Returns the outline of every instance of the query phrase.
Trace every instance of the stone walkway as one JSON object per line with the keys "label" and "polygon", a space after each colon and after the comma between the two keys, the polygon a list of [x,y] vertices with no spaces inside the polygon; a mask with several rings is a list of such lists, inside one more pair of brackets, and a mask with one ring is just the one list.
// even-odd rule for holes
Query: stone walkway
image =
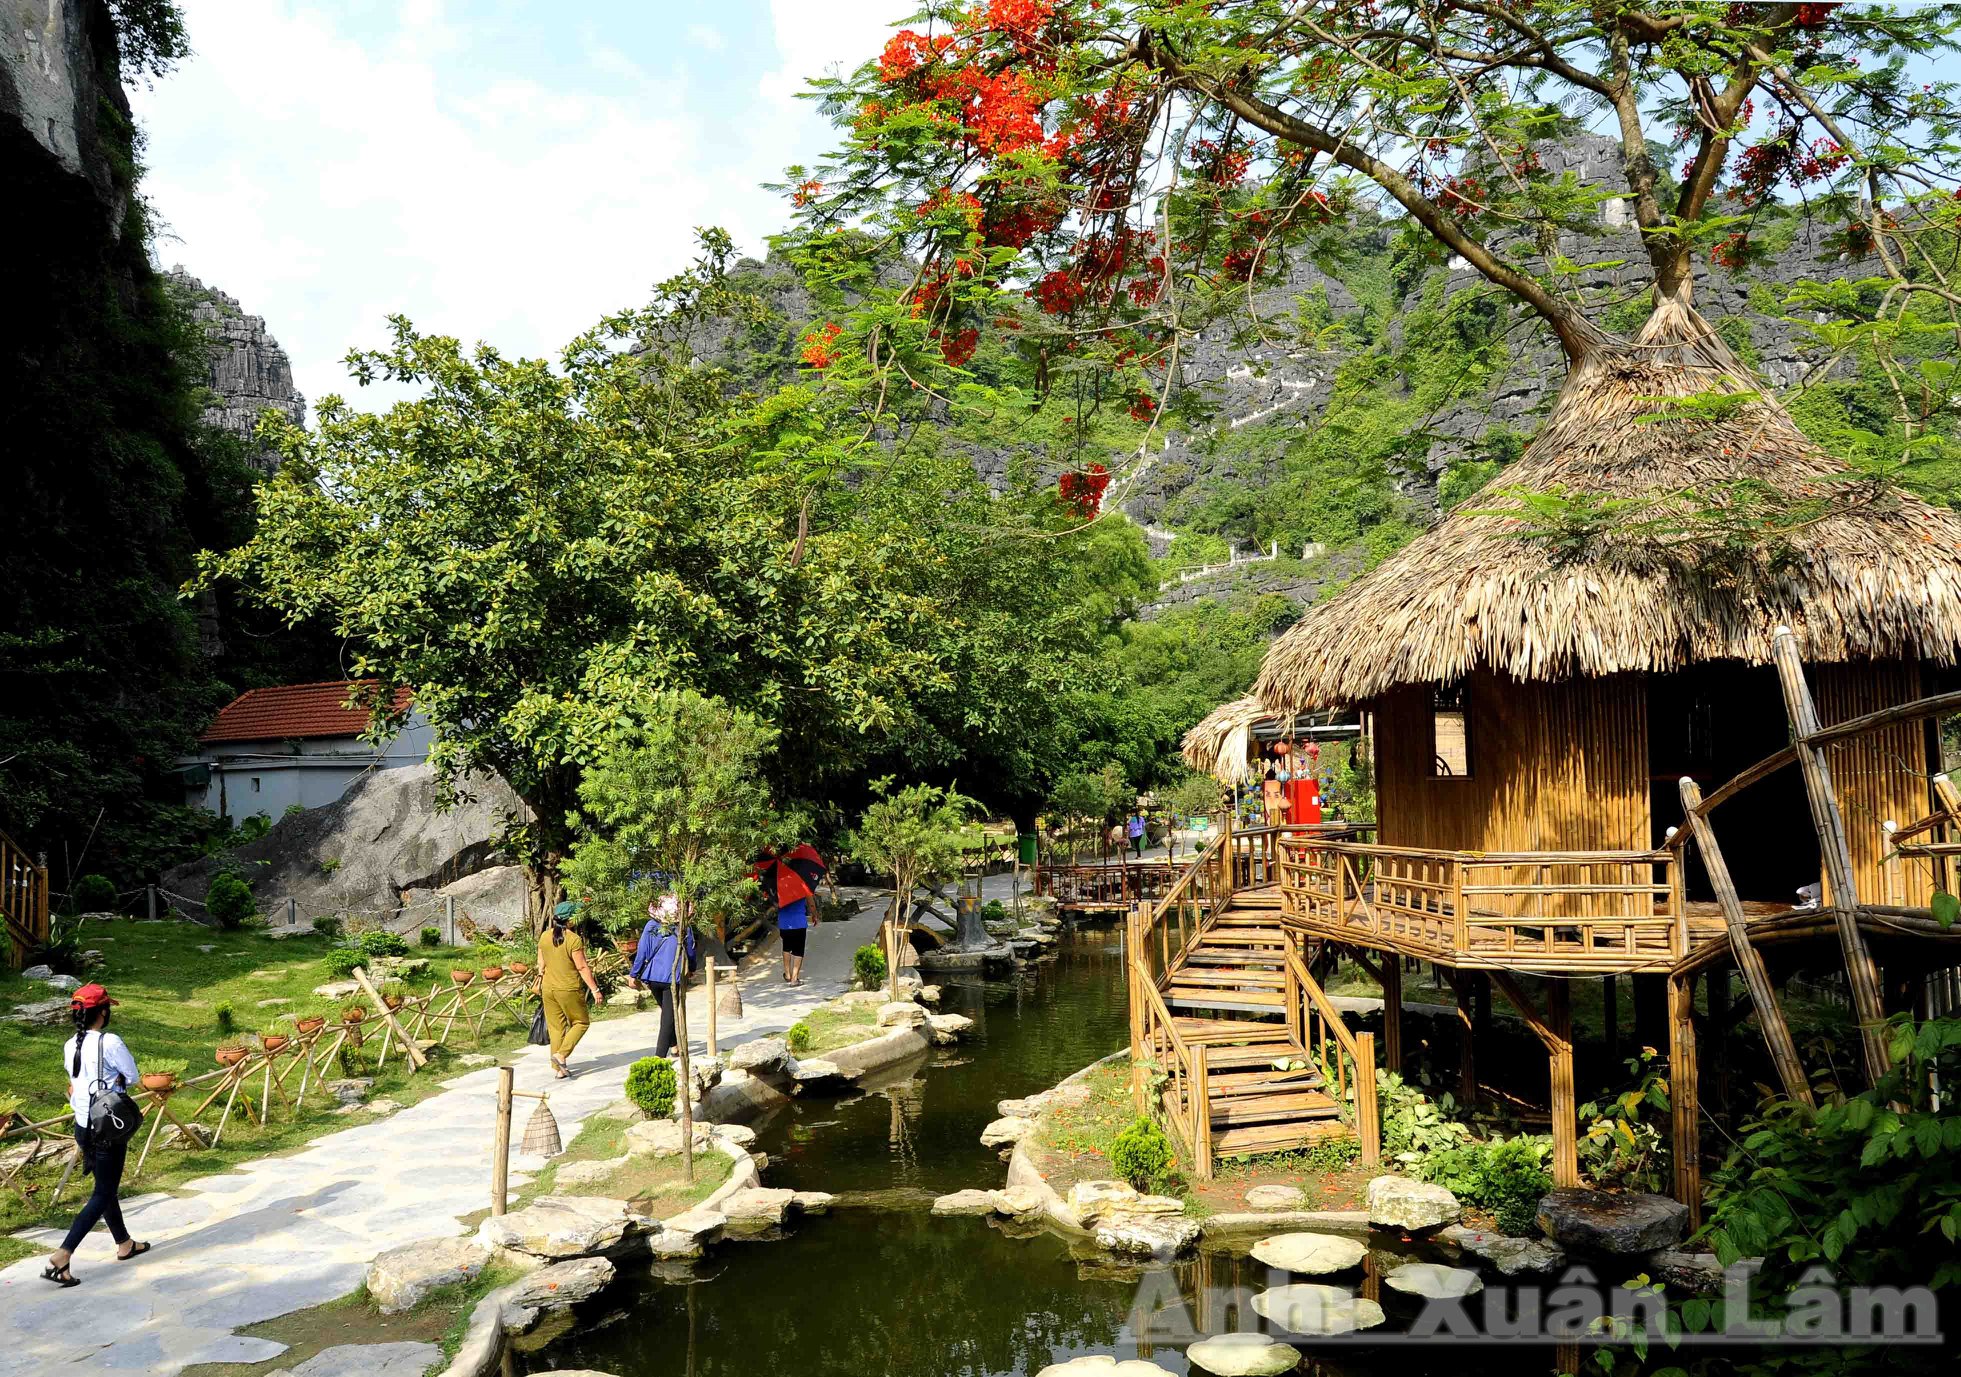
{"label": "stone walkway", "polygon": [[[34,1257],[0,1270],[0,1377],[97,1372],[172,1375],[197,1362],[263,1362],[283,1352],[280,1344],[237,1335],[234,1330],[347,1295],[361,1284],[371,1258],[404,1242],[466,1233],[460,1219],[488,1208],[496,1070],[488,1067],[446,1082],[444,1091],[396,1114],[322,1137],[294,1155],[250,1161],[231,1173],[191,1181],[179,1196],[157,1193],[124,1202],[131,1234],[155,1245],[141,1261],[118,1264],[102,1227],[82,1244],[74,1265],[81,1287],[62,1290],[39,1278],[45,1259]],[[576,1079],[555,1081],[542,1047],[528,1047],[513,1056],[519,1090],[546,1091],[566,1142],[593,1111],[620,1098],[628,1065],[653,1050],[659,1011],[652,1010],[595,1024],[575,1054]],[[744,1016],[720,1022],[722,1048],[788,1027],[811,1008],[848,987],[852,950],[875,937],[875,914],[813,929],[802,986],[786,988],[776,956],[757,962],[743,978]],[[695,989],[688,1016],[697,1054],[703,1049],[705,993]],[[513,1156],[514,1187],[542,1163]],[[21,1235],[53,1248],[63,1231],[46,1229]],[[520,1136],[533,1102],[519,1101],[513,1137]]]}

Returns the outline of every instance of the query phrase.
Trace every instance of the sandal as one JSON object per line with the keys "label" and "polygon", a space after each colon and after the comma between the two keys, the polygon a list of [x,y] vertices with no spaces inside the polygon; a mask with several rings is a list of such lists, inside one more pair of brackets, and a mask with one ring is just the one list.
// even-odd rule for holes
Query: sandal
{"label": "sandal", "polygon": [[130,1252],[126,1254],[118,1253],[117,1261],[129,1261],[150,1251],[152,1246],[148,1241],[133,1243]]}
{"label": "sandal", "polygon": [[79,1279],[75,1278],[66,1264],[58,1265],[50,1264],[41,1273],[42,1278],[65,1288],[81,1285]]}

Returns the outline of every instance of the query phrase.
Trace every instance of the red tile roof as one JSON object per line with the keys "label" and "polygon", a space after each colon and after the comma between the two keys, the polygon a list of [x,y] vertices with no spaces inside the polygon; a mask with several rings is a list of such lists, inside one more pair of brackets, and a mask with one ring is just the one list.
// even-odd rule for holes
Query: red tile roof
{"label": "red tile roof", "polygon": [[[358,736],[369,721],[366,707],[345,707],[350,698],[371,696],[374,691],[373,681],[339,681],[251,689],[223,708],[200,739],[204,743],[283,740]],[[407,708],[411,698],[408,689],[397,690],[395,709]]]}

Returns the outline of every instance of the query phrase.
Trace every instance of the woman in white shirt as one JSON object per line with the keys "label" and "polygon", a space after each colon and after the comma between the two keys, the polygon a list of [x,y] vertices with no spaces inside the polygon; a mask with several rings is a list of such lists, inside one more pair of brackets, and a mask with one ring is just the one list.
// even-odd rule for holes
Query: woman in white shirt
{"label": "woman in white shirt", "polygon": [[63,1065],[70,1078],[69,1099],[76,1121],[75,1135],[84,1168],[94,1175],[94,1190],[41,1275],[64,1288],[80,1284],[68,1268],[77,1247],[99,1220],[106,1220],[118,1249],[118,1260],[128,1260],[150,1250],[150,1244],[131,1240],[121,1215],[118,1193],[126,1162],[127,1143],[92,1144],[88,1125],[91,1095],[98,1082],[105,1092],[135,1087],[139,1074],[136,1062],[121,1038],[106,1031],[114,1001],[100,984],[89,984],[76,989],[70,1003],[76,1033],[62,1044]]}

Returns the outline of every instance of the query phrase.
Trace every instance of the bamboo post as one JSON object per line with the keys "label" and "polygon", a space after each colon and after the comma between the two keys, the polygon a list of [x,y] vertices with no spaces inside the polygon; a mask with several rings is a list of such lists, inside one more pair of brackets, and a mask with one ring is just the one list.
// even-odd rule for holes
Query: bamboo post
{"label": "bamboo post", "polygon": [[1459,1097],[1467,1107],[1475,1109],[1480,1096],[1475,1050],[1473,1007],[1474,1003],[1470,981],[1467,976],[1453,969],[1446,973],[1456,1001],[1460,1043],[1460,1076]]}
{"label": "bamboo post", "polygon": [[1668,994],[1670,1026],[1670,1099],[1675,1197],[1688,1208],[1691,1231],[1701,1226],[1701,1176],[1699,1138],[1699,1092],[1694,1015],[1694,975],[1678,973],[1669,977]]}
{"label": "bamboo post", "polygon": [[1702,801],[1701,790],[1694,780],[1684,775],[1679,782],[1680,797],[1726,924],[1732,955],[1754,1005],[1761,1031],[1787,1097],[1812,1105],[1811,1090],[1793,1038],[1762,959],[1751,942],[1741,900],[1707,817],[1699,811]]}
{"label": "bamboo post", "polygon": [[1556,976],[1548,982],[1546,1023],[1554,1042],[1549,1044],[1551,1066],[1550,1107],[1554,1145],[1554,1185],[1561,1187],[1578,1187],[1580,1183],[1577,1155],[1577,1104],[1574,1074],[1569,982]]}
{"label": "bamboo post", "polygon": [[1384,1055],[1386,1067],[1391,1073],[1400,1074],[1403,1064],[1402,1013],[1402,981],[1401,956],[1393,952],[1384,952],[1380,959],[1380,975],[1384,1006]]}
{"label": "bamboo post", "polygon": [[491,1197],[491,1216],[503,1216],[507,1208],[509,1153],[511,1134],[514,1085],[514,1067],[499,1066],[495,1130],[493,1146]]}
{"label": "bamboo post", "polygon": [[705,985],[707,1000],[706,1049],[711,1058],[718,1057],[717,967],[712,955],[705,965]]}
{"label": "bamboo post", "polygon": [[1357,1055],[1355,1102],[1357,1129],[1360,1140],[1360,1163],[1366,1168],[1380,1165],[1381,1147],[1381,1130],[1375,1073],[1374,1035],[1363,1031],[1355,1036]]}
{"label": "bamboo post", "polygon": [[[426,1064],[426,1057],[397,1021],[393,1012],[371,982],[364,968],[357,967],[352,970],[352,975],[372,1002],[390,1033],[401,1042],[405,1057],[413,1074]],[[386,1056],[386,1041],[381,1055]]]}
{"label": "bamboo post", "polygon": [[1824,750],[1809,740],[1821,730],[1815,707],[1803,674],[1794,635],[1788,627],[1779,626],[1773,636],[1773,654],[1796,741],[1796,747],[1824,863],[1830,905],[1840,939],[1869,1081],[1876,1084],[1891,1068],[1877,971],[1858,925],[1857,897],[1849,846]]}

